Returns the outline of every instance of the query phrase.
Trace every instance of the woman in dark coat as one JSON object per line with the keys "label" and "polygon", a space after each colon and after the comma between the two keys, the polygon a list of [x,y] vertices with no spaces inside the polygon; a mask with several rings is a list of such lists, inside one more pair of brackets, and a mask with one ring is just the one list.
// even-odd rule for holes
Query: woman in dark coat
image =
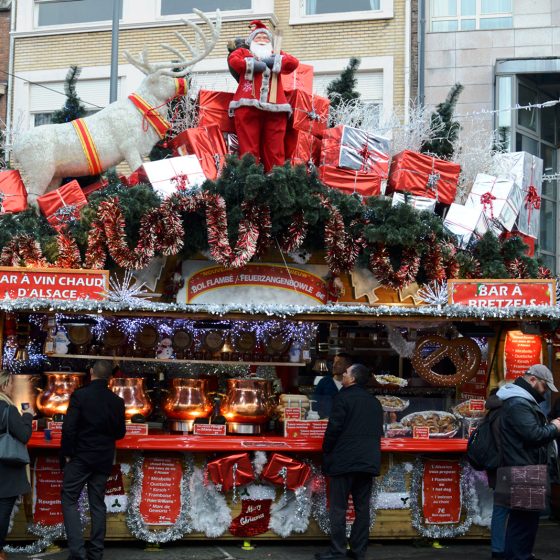
{"label": "woman in dark coat", "polygon": [[[8,530],[12,510],[18,496],[28,493],[31,489],[28,478],[26,465],[17,465],[4,464],[0,458],[0,560],[6,560],[6,555],[3,551]],[[13,437],[26,444],[31,437],[32,429],[32,420],[34,413],[31,407],[21,415],[11,399],[11,395],[13,387],[13,380],[12,375],[0,369],[0,433],[6,433],[6,420],[8,421],[9,431]]]}

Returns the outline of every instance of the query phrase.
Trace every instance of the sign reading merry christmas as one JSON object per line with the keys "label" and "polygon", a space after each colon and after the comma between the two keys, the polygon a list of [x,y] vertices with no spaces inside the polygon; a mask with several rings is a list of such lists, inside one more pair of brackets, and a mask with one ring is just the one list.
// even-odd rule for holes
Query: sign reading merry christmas
{"label": "sign reading merry christmas", "polygon": [[16,267],[0,267],[0,299],[45,298],[63,300],[76,300],[81,299],[100,300],[104,299],[108,286],[109,271],[103,270],[91,270],[55,269]]}

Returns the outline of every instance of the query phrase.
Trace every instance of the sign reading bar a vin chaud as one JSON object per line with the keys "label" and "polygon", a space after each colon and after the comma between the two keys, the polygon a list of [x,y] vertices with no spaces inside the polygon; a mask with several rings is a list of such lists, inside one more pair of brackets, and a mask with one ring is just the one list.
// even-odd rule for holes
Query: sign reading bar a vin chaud
{"label": "sign reading bar a vin chaud", "polygon": [[556,302],[556,283],[554,279],[528,280],[448,280],[448,300],[450,304],[478,307],[498,308],[542,305],[547,306],[553,306]]}

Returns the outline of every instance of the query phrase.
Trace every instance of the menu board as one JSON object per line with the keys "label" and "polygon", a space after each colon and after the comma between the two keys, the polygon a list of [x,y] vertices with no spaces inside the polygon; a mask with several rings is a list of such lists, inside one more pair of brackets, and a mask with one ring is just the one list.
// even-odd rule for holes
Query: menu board
{"label": "menu board", "polygon": [[144,459],[142,470],[143,476],[140,505],[140,513],[144,522],[149,525],[171,525],[175,524],[180,514],[181,504],[181,494],[180,490],[182,474],[182,464],[180,458],[162,457],[150,457]]}
{"label": "menu board", "polygon": [[34,523],[39,523],[43,525],[50,526],[56,525],[63,522],[63,517],[61,503],[61,494],[63,477],[63,473],[60,468],[60,462],[58,456],[38,456],[35,462],[33,483],[33,517]]}
{"label": "menu board", "polygon": [[424,467],[422,491],[423,515],[426,524],[446,524],[459,523],[461,514],[460,464],[455,461],[437,461],[425,460]]}
{"label": "menu board", "polygon": [[540,364],[542,361],[542,341],[540,336],[524,334],[520,331],[509,330],[506,334],[504,350],[504,379],[508,381],[512,381],[521,376],[534,364]]}

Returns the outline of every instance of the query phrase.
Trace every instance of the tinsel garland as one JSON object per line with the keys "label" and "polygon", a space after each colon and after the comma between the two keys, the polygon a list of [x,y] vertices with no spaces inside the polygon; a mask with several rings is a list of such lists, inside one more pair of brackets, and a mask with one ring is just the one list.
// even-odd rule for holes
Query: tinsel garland
{"label": "tinsel garland", "polygon": [[444,257],[441,245],[436,242],[435,236],[431,235],[427,241],[427,246],[431,248],[427,250],[422,259],[422,264],[427,278],[429,282],[434,281],[441,281],[446,279],[446,269],[444,263]]}
{"label": "tinsel garland", "polygon": [[291,253],[298,250],[305,240],[308,232],[308,224],[302,211],[294,216],[293,221],[286,232],[283,233],[278,240],[281,250],[287,253]]}
{"label": "tinsel garland", "polygon": [[55,264],[57,267],[74,269],[81,268],[81,255],[77,243],[65,230],[61,230],[57,235],[58,257]]}
{"label": "tinsel garland", "polygon": [[517,258],[510,261],[505,262],[506,267],[511,278],[517,278],[521,279],[526,278],[530,278],[530,274],[528,273],[528,269],[527,264],[520,259]]}
{"label": "tinsel garland", "polygon": [[[329,211],[329,216],[325,224],[325,231],[324,235],[325,239],[326,255],[325,259],[330,269],[334,274],[338,274],[349,271],[353,268],[360,251],[365,247],[366,243],[362,236],[354,240],[346,230],[341,212],[330,202],[326,196],[319,194],[318,197],[323,207]],[[350,229],[357,223],[353,222],[350,226]]]}
{"label": "tinsel garland", "polygon": [[303,486],[298,488],[294,491],[289,490],[281,495],[280,499],[271,506],[270,515],[269,529],[278,535],[284,538],[288,537],[293,533],[304,533],[309,526],[312,506],[312,486],[310,482],[307,486]]}
{"label": "tinsel garland", "polygon": [[189,486],[193,471],[193,461],[192,456],[188,455],[184,459],[183,472],[180,486],[181,506],[179,515],[175,524],[164,530],[150,530],[144,521],[140,512],[140,506],[142,490],[144,456],[138,456],[134,461],[132,468],[132,482],[129,494],[129,502],[126,520],[127,526],[131,534],[139,540],[151,543],[164,543],[179,540],[186,534],[192,532],[193,528],[189,518],[190,502]]}
{"label": "tinsel garland", "polygon": [[39,242],[29,235],[18,235],[5,245],[0,256],[0,264],[3,266],[28,266],[45,267],[49,266],[43,255]]}
{"label": "tinsel garland", "polygon": [[[319,527],[323,533],[330,535],[330,527],[329,512],[327,506],[327,490],[325,477],[319,473],[314,481],[315,489],[312,504],[312,514]],[[370,522],[369,531],[373,530],[376,520],[376,506],[378,498],[379,487],[375,479],[373,481],[370,503]],[[347,522],[346,531],[346,535],[349,536],[353,524]]]}
{"label": "tinsel garland", "polygon": [[434,281],[425,285],[424,285],[418,290],[417,294],[422,300],[424,302],[430,305],[444,306],[448,304],[448,288],[447,281]]}
{"label": "tinsel garland", "polygon": [[460,482],[462,506],[464,518],[461,523],[450,525],[426,525],[423,520],[422,495],[422,487],[424,464],[420,458],[416,458],[412,471],[410,492],[411,500],[411,514],[412,526],[424,537],[432,539],[453,538],[466,534],[473,523],[476,514],[475,507],[475,492],[472,477],[472,472],[465,461],[461,461],[461,478]]}
{"label": "tinsel garland", "polygon": [[391,347],[400,357],[409,359],[412,358],[416,344],[416,342],[412,341],[407,341],[404,337],[399,328],[391,327],[387,327],[388,337],[388,342]]}
{"label": "tinsel garland", "polygon": [[371,253],[369,261],[369,268],[375,275],[383,285],[398,290],[403,288],[414,282],[420,266],[421,261],[418,250],[414,247],[406,247],[402,248],[401,263],[399,269],[395,270],[391,262],[388,249],[384,244],[379,244]]}

